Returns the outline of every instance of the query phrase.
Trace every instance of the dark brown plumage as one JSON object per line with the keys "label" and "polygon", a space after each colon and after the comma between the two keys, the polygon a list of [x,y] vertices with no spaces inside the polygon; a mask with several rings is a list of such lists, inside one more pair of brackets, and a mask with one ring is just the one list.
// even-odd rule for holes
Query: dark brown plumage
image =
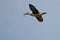
{"label": "dark brown plumage", "polygon": [[29,4],[29,8],[30,8],[33,14],[38,14],[36,17],[38,21],[42,22],[43,20],[43,19],[41,15],[39,15],[39,11],[31,4]]}
{"label": "dark brown plumage", "polygon": [[23,15],[28,15],[35,16],[39,22],[43,22],[43,20],[42,15],[47,13],[43,12],[45,13],[41,12],[39,12],[36,8],[36,7],[31,4],[29,4],[29,7],[32,12],[32,14],[27,13]]}
{"label": "dark brown plumage", "polygon": [[31,4],[29,4],[29,6],[30,10],[35,14],[40,12]]}

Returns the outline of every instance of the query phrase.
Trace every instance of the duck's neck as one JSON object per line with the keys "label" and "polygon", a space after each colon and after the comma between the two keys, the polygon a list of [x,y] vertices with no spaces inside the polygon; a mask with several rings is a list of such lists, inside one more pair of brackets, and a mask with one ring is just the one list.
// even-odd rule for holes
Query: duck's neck
{"label": "duck's neck", "polygon": [[41,12],[38,14],[42,15],[47,14],[45,12]]}

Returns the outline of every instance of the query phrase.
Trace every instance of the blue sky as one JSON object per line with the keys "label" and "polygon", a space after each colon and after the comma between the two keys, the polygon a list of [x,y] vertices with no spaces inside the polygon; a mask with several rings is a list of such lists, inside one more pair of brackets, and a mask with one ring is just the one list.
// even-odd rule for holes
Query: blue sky
{"label": "blue sky", "polygon": [[[0,0],[0,40],[60,40],[60,0]],[[38,22],[38,21],[35,17],[27,16],[24,15],[25,12],[31,12],[31,10],[29,8],[28,4],[32,4],[40,11],[47,12],[47,14],[45,15],[43,15],[44,21],[42,22]]]}

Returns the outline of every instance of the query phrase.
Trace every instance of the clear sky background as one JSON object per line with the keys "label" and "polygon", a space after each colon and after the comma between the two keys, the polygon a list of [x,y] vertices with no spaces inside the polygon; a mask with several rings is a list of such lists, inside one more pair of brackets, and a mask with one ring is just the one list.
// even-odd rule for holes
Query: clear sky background
{"label": "clear sky background", "polygon": [[[60,40],[60,0],[0,0],[0,40]],[[38,22],[38,21],[35,17],[27,16],[24,15],[25,12],[31,12],[31,10],[29,8],[28,4],[32,4],[40,11],[47,12],[47,14],[45,15],[43,15],[44,21],[42,22]]]}

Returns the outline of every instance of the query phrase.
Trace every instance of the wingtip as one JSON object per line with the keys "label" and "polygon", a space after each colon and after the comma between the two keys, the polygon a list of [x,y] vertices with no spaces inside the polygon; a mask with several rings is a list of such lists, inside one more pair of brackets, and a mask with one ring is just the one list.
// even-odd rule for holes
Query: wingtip
{"label": "wingtip", "polygon": [[29,4],[29,6],[34,6],[31,4]]}
{"label": "wingtip", "polygon": [[28,4],[31,5],[33,4]]}

